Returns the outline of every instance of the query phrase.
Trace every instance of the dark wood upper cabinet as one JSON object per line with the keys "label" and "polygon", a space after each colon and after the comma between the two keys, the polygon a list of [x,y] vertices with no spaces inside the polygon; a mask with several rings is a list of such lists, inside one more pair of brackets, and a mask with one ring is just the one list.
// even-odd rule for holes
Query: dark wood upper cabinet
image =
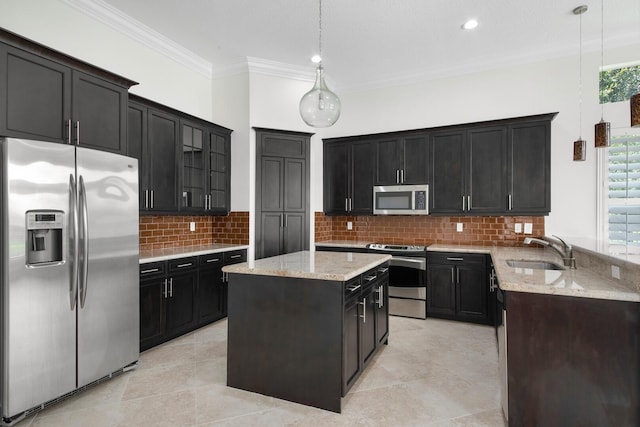
{"label": "dark wood upper cabinet", "polygon": [[507,151],[506,130],[505,126],[470,129],[467,134],[467,144],[465,156],[467,162],[468,178],[466,182],[466,212],[479,214],[504,212],[507,207],[506,186],[506,171]]}
{"label": "dark wood upper cabinet", "polygon": [[429,184],[430,214],[439,215],[547,215],[550,211],[550,123],[557,113],[540,115],[377,135],[370,135],[325,139],[323,155],[324,213],[330,215],[372,215],[372,191],[374,185]]}
{"label": "dark wood upper cabinet", "polygon": [[428,183],[429,177],[429,161],[428,138],[426,133],[421,133],[417,134],[410,134],[379,139],[375,141],[375,154],[376,158],[375,173],[375,185],[423,184]]}
{"label": "dark wood upper cabinet", "polygon": [[547,214],[551,210],[550,195],[550,120],[539,121],[512,125],[508,126],[508,171],[507,176],[508,208],[509,214]]}
{"label": "dark wood upper cabinet", "polygon": [[429,191],[431,200],[430,213],[449,214],[458,214],[463,212],[463,203],[466,203],[465,196],[467,174],[465,158],[466,134],[465,130],[451,130],[431,134],[431,150],[432,174]]}
{"label": "dark wood upper cabinet", "polygon": [[0,29],[0,84],[0,95],[5,101],[0,104],[0,132],[7,136],[70,144],[123,154],[127,153],[127,96],[129,87],[136,83],[73,58],[6,31]]}
{"label": "dark wood upper cabinet", "polygon": [[161,212],[167,214],[227,214],[230,206],[230,130],[196,118],[135,95],[130,95],[128,103],[128,116],[127,135],[128,155],[139,159],[140,209],[143,213]]}
{"label": "dark wood upper cabinet", "polygon": [[324,210],[325,214],[371,215],[373,211],[373,198],[375,147],[373,140],[325,140],[324,145],[323,164],[324,170],[324,198]]}

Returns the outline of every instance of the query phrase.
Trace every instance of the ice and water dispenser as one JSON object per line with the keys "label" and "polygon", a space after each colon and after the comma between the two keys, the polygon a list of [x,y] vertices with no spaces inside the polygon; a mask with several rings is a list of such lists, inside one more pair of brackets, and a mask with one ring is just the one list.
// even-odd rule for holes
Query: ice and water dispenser
{"label": "ice and water dispenser", "polygon": [[63,249],[62,245],[63,231],[63,212],[59,211],[26,211],[26,218],[27,236],[26,234],[27,265],[36,265],[45,263],[62,262],[63,258]]}

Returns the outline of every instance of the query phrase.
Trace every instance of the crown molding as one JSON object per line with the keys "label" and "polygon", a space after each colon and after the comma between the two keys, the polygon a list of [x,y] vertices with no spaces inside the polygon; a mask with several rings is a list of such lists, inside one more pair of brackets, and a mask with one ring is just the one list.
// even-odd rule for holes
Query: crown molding
{"label": "crown molding", "polygon": [[189,68],[207,77],[211,77],[213,68],[211,63],[163,35],[101,0],[61,0],[66,4],[82,13],[95,19],[125,35]]}

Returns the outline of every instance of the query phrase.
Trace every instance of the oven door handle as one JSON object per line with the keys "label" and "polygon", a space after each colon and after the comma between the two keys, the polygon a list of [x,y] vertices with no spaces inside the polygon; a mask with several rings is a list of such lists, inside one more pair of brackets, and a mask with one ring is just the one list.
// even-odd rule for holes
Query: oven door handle
{"label": "oven door handle", "polygon": [[390,266],[395,266],[404,267],[422,270],[426,270],[426,258],[413,258],[409,257],[393,256],[390,261]]}

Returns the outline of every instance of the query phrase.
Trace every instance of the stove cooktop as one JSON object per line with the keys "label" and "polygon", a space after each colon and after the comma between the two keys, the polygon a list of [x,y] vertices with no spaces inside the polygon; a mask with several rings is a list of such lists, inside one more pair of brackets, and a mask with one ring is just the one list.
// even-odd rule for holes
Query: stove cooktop
{"label": "stove cooktop", "polygon": [[426,246],[412,245],[383,244],[373,243],[368,245],[367,244],[367,248],[371,250],[381,251],[398,252],[422,252],[426,251]]}

